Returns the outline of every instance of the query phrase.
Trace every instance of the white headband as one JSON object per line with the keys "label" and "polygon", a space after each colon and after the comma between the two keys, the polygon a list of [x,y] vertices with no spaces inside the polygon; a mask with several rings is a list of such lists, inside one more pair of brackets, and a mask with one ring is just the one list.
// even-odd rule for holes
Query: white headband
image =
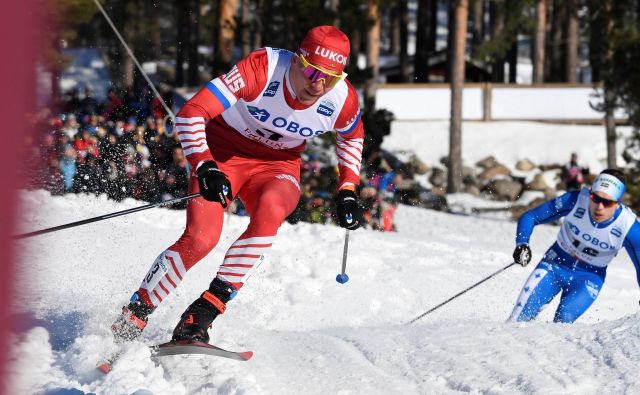
{"label": "white headband", "polygon": [[603,192],[613,197],[615,201],[620,201],[626,189],[625,184],[621,180],[610,174],[602,173],[597,176],[597,178],[593,183],[591,189],[592,192]]}

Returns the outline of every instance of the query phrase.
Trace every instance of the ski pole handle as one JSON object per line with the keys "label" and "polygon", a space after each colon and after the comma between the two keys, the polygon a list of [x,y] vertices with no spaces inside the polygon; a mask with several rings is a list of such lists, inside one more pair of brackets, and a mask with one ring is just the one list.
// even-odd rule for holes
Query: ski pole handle
{"label": "ski pole handle", "polygon": [[347,228],[345,235],[345,239],[343,252],[342,267],[342,273],[337,275],[336,280],[337,282],[342,284],[346,283],[349,279],[348,275],[346,273],[346,266],[348,251],[349,234],[349,230]]}

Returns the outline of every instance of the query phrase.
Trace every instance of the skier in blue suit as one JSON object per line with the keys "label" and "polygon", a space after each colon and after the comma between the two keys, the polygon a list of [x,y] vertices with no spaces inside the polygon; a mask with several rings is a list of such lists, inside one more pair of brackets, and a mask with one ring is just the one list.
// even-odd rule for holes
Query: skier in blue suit
{"label": "skier in blue suit", "polygon": [[519,296],[509,321],[528,321],[534,319],[545,305],[562,291],[560,303],[553,322],[572,323],[590,307],[597,297],[604,283],[607,266],[624,246],[635,266],[637,279],[640,285],[640,224],[632,210],[620,203],[625,190],[625,178],[622,172],[616,169],[606,169],[599,174],[591,188],[568,192],[525,213],[518,222],[514,261],[524,267],[531,261],[531,251],[528,244],[535,225],[547,223],[565,217],[555,242],[547,251],[526,282]]}

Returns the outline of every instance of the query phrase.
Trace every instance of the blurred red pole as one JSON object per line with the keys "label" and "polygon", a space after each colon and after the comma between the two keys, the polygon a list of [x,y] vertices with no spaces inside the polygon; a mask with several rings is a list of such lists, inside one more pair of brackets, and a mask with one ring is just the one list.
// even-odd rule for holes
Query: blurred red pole
{"label": "blurred red pole", "polygon": [[24,164],[23,151],[26,133],[33,133],[27,128],[26,113],[34,109],[35,87],[35,44],[36,32],[35,13],[36,9],[34,0],[14,1],[0,13],[0,54],[3,58],[0,62],[0,86],[2,90],[0,102],[0,138],[2,150],[0,154],[0,170],[2,174],[2,190],[0,198],[0,260],[3,269],[0,278],[0,350],[6,350],[0,354],[0,393],[4,394],[7,390],[7,335],[11,301],[11,297],[18,285],[13,283],[16,255],[15,243],[10,240],[15,228],[17,206],[16,191],[18,184],[17,168]]}

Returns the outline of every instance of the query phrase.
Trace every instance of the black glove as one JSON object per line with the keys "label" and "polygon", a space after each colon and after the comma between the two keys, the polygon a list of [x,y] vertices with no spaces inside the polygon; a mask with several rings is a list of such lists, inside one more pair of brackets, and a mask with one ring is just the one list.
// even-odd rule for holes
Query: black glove
{"label": "black glove", "polygon": [[524,267],[524,266],[528,265],[531,260],[531,251],[528,244],[521,244],[517,245],[513,253],[513,258],[515,263],[519,264]]}
{"label": "black glove", "polygon": [[206,161],[201,165],[199,166],[196,172],[198,179],[200,193],[203,198],[209,201],[220,202],[224,209],[228,206],[225,196],[231,201],[233,198],[230,182],[225,174],[219,169],[214,161]]}
{"label": "black glove", "polygon": [[358,199],[354,191],[348,190],[341,190],[338,194],[336,201],[336,205],[339,225],[344,228],[351,230],[354,230],[362,226],[363,222],[362,211],[358,203]]}

